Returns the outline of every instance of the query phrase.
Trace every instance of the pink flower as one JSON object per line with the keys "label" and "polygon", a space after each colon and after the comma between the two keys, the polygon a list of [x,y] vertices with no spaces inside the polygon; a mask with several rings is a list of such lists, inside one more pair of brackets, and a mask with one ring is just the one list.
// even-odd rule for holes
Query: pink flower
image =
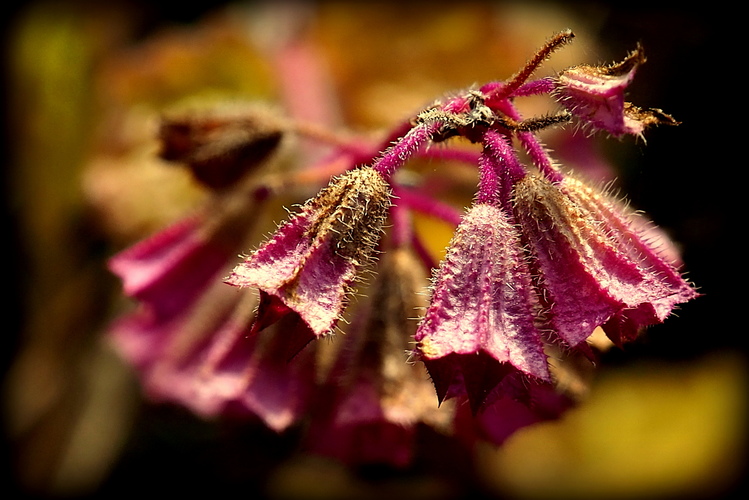
{"label": "pink flower", "polygon": [[214,239],[199,237],[206,227],[190,217],[112,258],[110,267],[122,277],[127,292],[141,301],[135,311],[117,320],[110,331],[110,338],[121,354],[137,368],[146,393],[151,400],[178,403],[205,417],[241,413],[259,416],[271,429],[280,431],[292,424],[303,414],[314,387],[314,349],[301,350],[314,336],[307,326],[294,315],[289,315],[265,331],[252,335],[252,319],[257,301],[254,295],[241,295],[221,281],[232,261],[228,251]]}
{"label": "pink flower", "polygon": [[237,266],[224,282],[237,287],[254,287],[280,300],[289,310],[299,314],[317,336],[329,334],[339,319],[347,303],[347,298],[358,272],[371,262],[390,203],[389,186],[379,173],[370,168],[360,168],[346,173],[335,179],[315,197],[303,205],[300,211],[278,229],[274,236]]}
{"label": "pink flower", "polygon": [[307,326],[294,315],[288,315],[266,330],[253,334],[249,332],[247,320],[227,324],[217,335],[215,341],[195,365],[181,403],[205,416],[230,415],[256,415],[270,428],[279,432],[302,419],[315,394],[315,346],[303,349],[313,337]]}
{"label": "pink flower", "polygon": [[[186,313],[203,300],[208,290],[213,290],[210,295],[223,296],[219,301],[227,306],[214,309],[219,314],[231,308],[235,299],[215,286],[215,281],[222,273],[233,252],[229,243],[212,237],[205,231],[204,216],[186,218],[145,240],[121,252],[110,259],[109,268],[122,279],[124,294],[139,301],[138,310],[117,322],[112,334],[114,340],[124,356],[137,366],[142,367],[150,366],[161,358],[163,351],[173,339],[180,323],[188,319]],[[195,337],[207,335],[215,323],[222,321],[221,317],[206,316],[201,318]]]}
{"label": "pink flower", "polygon": [[556,81],[555,97],[586,125],[599,130],[603,130],[616,137],[626,134],[641,136],[647,126],[662,124],[676,124],[675,120],[670,116],[657,109],[641,109],[624,100],[624,92],[633,79],[637,69],[646,60],[642,49],[639,45],[623,62],[606,66],[596,66],[582,65],[569,68],[563,71]]}
{"label": "pink flower", "polygon": [[534,271],[538,273],[542,296],[549,306],[549,319],[555,330],[567,344],[574,346],[588,338],[595,329],[620,314],[643,326],[663,321],[677,305],[698,296],[693,287],[643,239],[643,235],[623,211],[581,182],[568,177],[559,185],[529,174],[515,186],[514,205],[516,216],[524,236],[532,251]]}
{"label": "pink flower", "polygon": [[460,381],[473,404],[478,408],[489,391],[512,369],[542,380],[550,380],[540,332],[536,324],[539,304],[519,238],[507,215],[498,207],[486,204],[477,204],[468,211],[456,231],[447,254],[436,276],[430,304],[415,335],[418,353],[430,372],[440,399],[444,399],[453,384]]}
{"label": "pink flower", "polygon": [[426,271],[408,248],[391,248],[384,255],[378,267],[378,273],[370,294],[371,300],[358,310],[336,355],[336,361],[324,386],[323,400],[313,421],[307,441],[308,449],[314,452],[336,457],[348,463],[385,463],[402,467],[410,463],[414,449],[414,441],[418,425],[449,419],[452,414],[446,409],[439,409],[435,404],[433,387],[422,365],[407,362],[407,353],[416,325],[413,315],[424,302],[418,293],[426,280]]}
{"label": "pink flower", "polygon": [[[615,135],[641,135],[647,125],[676,122],[658,110],[641,111],[623,100],[624,92],[644,58],[639,48],[620,64],[604,67],[580,66],[563,71],[557,79],[528,80],[547,56],[573,39],[571,31],[555,35],[510,81],[489,83],[438,102],[393,128],[376,152],[363,142],[269,116],[223,113],[172,119],[162,127],[163,156],[184,162],[213,195],[211,207],[114,256],[109,266],[123,281],[124,293],[139,302],[137,310],[115,323],[111,335],[125,357],[136,366],[151,398],[180,403],[202,416],[236,415],[257,418],[278,432],[305,421],[307,449],[356,464],[376,462],[405,466],[412,460],[417,429],[424,426],[447,430],[466,441],[485,440],[499,444],[520,427],[559,416],[582,391],[570,389],[596,358],[594,331],[622,347],[648,326],[664,321],[677,306],[699,295],[680,273],[670,245],[656,243],[654,231],[613,200],[561,170],[535,133],[577,117],[586,125]],[[336,175],[237,265],[232,260],[252,238],[257,200],[270,197],[302,178],[318,183],[331,167]],[[457,159],[478,169],[478,189],[465,213],[441,199],[435,188],[449,190],[456,174],[431,184],[399,171],[409,159],[419,155]],[[297,171],[291,181],[262,170],[291,129],[325,141],[335,149],[324,163]],[[434,257],[410,216],[416,211],[456,227],[446,253],[433,276],[428,300],[423,293]],[[524,120],[513,102],[520,97],[544,94],[557,98],[569,111]],[[482,147],[481,152],[449,149],[455,137]],[[316,342],[339,329],[346,333],[334,344]],[[361,280],[362,273],[377,269],[372,284]],[[438,143],[444,147],[437,155],[427,147]],[[527,152],[522,162],[516,146]],[[362,298],[351,304],[354,291]]]}

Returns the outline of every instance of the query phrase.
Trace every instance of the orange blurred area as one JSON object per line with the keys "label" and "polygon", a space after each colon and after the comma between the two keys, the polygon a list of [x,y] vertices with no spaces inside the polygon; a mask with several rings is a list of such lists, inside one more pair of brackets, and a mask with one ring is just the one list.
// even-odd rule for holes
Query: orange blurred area
{"label": "orange blurred area", "polygon": [[[693,103],[691,65],[719,66],[708,58],[722,47],[726,20],[711,11],[620,9],[598,2],[414,2],[232,2],[178,9],[135,2],[83,2],[30,2],[16,9],[6,25],[4,74],[6,86],[5,221],[12,236],[8,309],[12,318],[4,356],[3,420],[10,466],[3,478],[18,496],[83,498],[152,492],[238,493],[256,498],[615,498],[721,498],[741,483],[746,464],[747,374],[741,305],[735,305],[737,270],[724,271],[730,241],[727,201],[736,198],[722,180],[734,174],[686,176],[687,166],[716,164],[701,148],[703,108]],[[646,144],[624,141],[600,145],[610,163],[597,170],[603,180],[618,179],[622,192],[650,214],[680,245],[689,275],[705,294],[627,351],[606,353],[586,400],[560,420],[522,429],[501,448],[480,447],[469,462],[440,451],[442,442],[424,442],[423,462],[406,471],[351,471],[339,464],[298,453],[295,433],[278,436],[256,425],[206,423],[180,410],[144,403],[132,373],[101,340],[107,324],[124,306],[117,281],[105,269],[106,258],[190,210],[206,196],[185,172],[156,159],[155,124],[160,112],[185,103],[240,98],[284,105],[299,116],[336,128],[378,132],[448,92],[487,81],[508,78],[549,35],[564,28],[574,29],[578,38],[543,67],[547,75],[573,64],[618,60],[641,40],[649,59],[632,91],[642,105],[662,107],[682,122],[681,127],[655,130]],[[424,217],[417,228],[438,261],[452,232],[444,223]],[[469,204],[475,173],[452,167],[448,174],[468,190],[444,193],[458,207]],[[302,43],[280,56],[284,41],[299,34]],[[551,136],[550,145],[572,161],[576,156]],[[299,84],[294,88],[278,85],[280,71]],[[418,167],[422,175],[433,175],[437,168],[427,163]]]}

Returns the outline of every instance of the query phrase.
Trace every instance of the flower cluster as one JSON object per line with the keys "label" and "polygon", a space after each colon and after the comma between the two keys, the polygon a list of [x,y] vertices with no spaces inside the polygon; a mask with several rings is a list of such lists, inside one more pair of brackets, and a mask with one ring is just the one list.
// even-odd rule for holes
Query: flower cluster
{"label": "flower cluster", "polygon": [[[122,354],[140,370],[147,392],[156,399],[178,401],[204,416],[228,414],[256,417],[278,432],[306,418],[309,448],[351,462],[409,463],[417,427],[425,426],[470,440],[482,439],[500,443],[518,427],[557,416],[574,401],[569,387],[584,360],[595,357],[595,339],[603,333],[617,346],[632,340],[647,326],[662,322],[677,305],[698,296],[669,258],[669,243],[622,205],[557,165],[537,137],[540,130],[570,122],[615,136],[641,135],[647,126],[677,123],[660,110],[642,110],[624,101],[624,93],[644,57],[640,46],[618,65],[570,67],[554,77],[531,79],[536,69],[557,49],[574,38],[570,31],[553,36],[518,73],[505,82],[491,82],[438,101],[399,125],[380,143],[337,137],[254,110],[226,111],[166,118],[161,130],[162,158],[183,163],[214,193],[205,209],[111,258],[111,270],[123,279],[125,293],[140,302],[137,310],[114,323],[112,337]],[[471,206],[461,213],[400,172],[412,159],[431,154],[430,146],[449,152],[456,142],[479,149],[455,149],[456,156],[470,161],[478,170],[478,185]],[[289,193],[296,186],[325,178],[333,172],[330,183],[302,205],[261,242],[259,222],[271,201]],[[416,212],[438,217],[457,226],[442,262],[436,267],[413,223]],[[332,151],[317,163],[291,172],[281,169],[284,146],[293,135],[305,135],[329,142]],[[545,94],[559,103],[561,112],[524,119],[515,104],[516,98]],[[237,264],[233,256],[250,244],[256,248]],[[340,342],[319,342],[335,336]]]}

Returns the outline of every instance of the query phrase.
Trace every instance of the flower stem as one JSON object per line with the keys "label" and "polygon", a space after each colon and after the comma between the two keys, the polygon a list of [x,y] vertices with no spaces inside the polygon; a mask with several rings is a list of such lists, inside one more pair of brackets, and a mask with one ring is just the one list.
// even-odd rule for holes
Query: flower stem
{"label": "flower stem", "polygon": [[496,87],[496,94],[486,97],[499,100],[508,98],[513,95],[520,86],[527,81],[532,74],[551,54],[555,50],[571,40],[574,36],[571,30],[566,30],[555,35],[542,47],[537,52],[531,60],[527,62],[525,66],[508,81],[504,85]]}
{"label": "flower stem", "polygon": [[397,204],[405,206],[411,209],[436,218],[456,226],[459,224],[462,218],[462,212],[451,205],[440,201],[411,189],[406,189],[395,185],[394,192],[397,199]]}
{"label": "flower stem", "polygon": [[[495,130],[488,130],[484,136],[484,148],[480,165],[483,184],[479,188],[479,194],[477,198],[477,202],[489,203],[505,207],[509,206],[512,188],[515,182],[525,176],[527,172],[520,162],[507,138]],[[490,170],[495,172],[489,175]]]}
{"label": "flower stem", "polygon": [[[518,139],[528,153],[533,163],[546,178],[555,183],[561,182],[563,176],[554,164],[553,160],[546,149],[540,142],[538,138],[533,132],[521,131],[516,134]],[[514,105],[506,99],[501,102],[501,111],[515,121],[522,121],[522,117],[520,113]]]}
{"label": "flower stem", "polygon": [[485,148],[478,161],[479,171],[479,185],[475,202],[497,206],[499,202],[499,196],[500,182],[499,178],[501,167],[495,154],[491,154],[489,150],[490,146],[485,143]]}
{"label": "flower stem", "polygon": [[380,174],[388,181],[398,168],[402,165],[424,145],[440,127],[440,123],[434,122],[432,123],[424,123],[414,126],[409,132],[388,148],[371,167]]}

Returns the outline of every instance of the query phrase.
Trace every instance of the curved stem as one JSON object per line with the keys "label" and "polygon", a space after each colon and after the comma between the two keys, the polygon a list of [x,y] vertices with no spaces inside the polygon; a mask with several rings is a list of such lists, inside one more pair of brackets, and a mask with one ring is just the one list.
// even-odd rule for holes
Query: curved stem
{"label": "curved stem", "polygon": [[[563,176],[555,165],[553,160],[546,149],[540,142],[537,137],[533,132],[517,132],[516,136],[525,149],[528,153],[533,163],[546,178],[555,183],[562,182]],[[522,117],[520,113],[514,105],[506,99],[501,102],[501,108],[502,112],[514,120],[518,121],[522,121]]]}
{"label": "curved stem", "polygon": [[531,60],[527,62],[525,66],[509,80],[503,85],[497,88],[495,92],[487,97],[488,98],[499,100],[507,98],[514,95],[515,91],[519,89],[528,79],[532,74],[551,54],[555,50],[570,41],[575,36],[570,29],[554,35],[545,45],[538,50]]}
{"label": "curved stem", "polygon": [[419,157],[432,159],[455,161],[476,166],[479,156],[475,150],[464,149],[448,147],[436,147],[426,149],[417,153]]}
{"label": "curved stem", "polygon": [[387,180],[389,180],[398,168],[406,162],[412,156],[435,134],[442,124],[436,122],[434,123],[425,123],[417,125],[410,129],[408,133],[402,137],[384,152],[371,166]]}
{"label": "curved stem", "polygon": [[397,186],[394,189],[394,194],[397,199],[397,203],[408,207],[413,210],[442,220],[456,226],[462,221],[463,212],[453,206],[411,189],[407,189]]}

